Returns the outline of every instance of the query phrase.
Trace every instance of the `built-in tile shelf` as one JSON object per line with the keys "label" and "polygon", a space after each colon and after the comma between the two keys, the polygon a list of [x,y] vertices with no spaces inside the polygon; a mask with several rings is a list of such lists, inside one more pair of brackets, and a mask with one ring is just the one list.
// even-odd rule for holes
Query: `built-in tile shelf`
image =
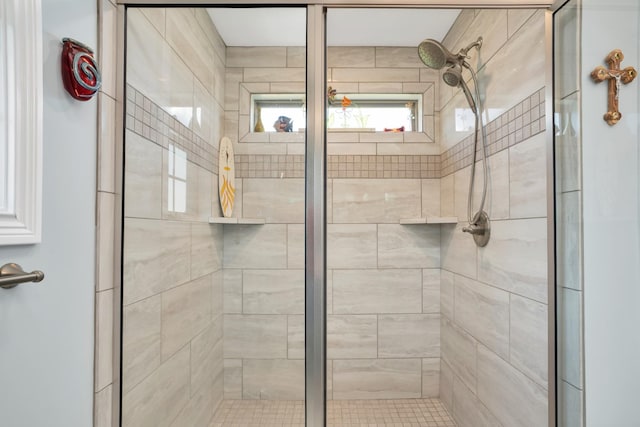
{"label": "built-in tile shelf", "polygon": [[432,224],[458,224],[458,217],[423,217],[421,218],[412,218],[400,219],[400,224],[403,225]]}
{"label": "built-in tile shelf", "polygon": [[229,217],[231,218],[223,217],[209,217],[209,224],[229,224],[252,225],[261,225],[266,223],[266,220],[263,218],[241,218]]}

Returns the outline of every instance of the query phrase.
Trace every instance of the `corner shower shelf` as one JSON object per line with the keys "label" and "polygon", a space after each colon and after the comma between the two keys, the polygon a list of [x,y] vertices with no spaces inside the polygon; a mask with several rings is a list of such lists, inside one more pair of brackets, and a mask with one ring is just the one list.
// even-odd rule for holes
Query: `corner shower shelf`
{"label": "corner shower shelf", "polygon": [[262,225],[266,223],[266,220],[263,218],[239,218],[233,217],[229,218],[225,217],[209,217],[209,224],[228,224],[251,225]]}
{"label": "corner shower shelf", "polygon": [[421,218],[414,218],[400,219],[400,224],[405,225],[428,224],[454,224],[458,223],[458,217],[423,217]]}

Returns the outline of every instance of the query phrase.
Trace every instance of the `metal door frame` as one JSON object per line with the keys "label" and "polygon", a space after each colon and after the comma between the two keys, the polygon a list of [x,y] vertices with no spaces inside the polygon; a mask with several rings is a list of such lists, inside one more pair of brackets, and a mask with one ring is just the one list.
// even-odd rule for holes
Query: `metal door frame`
{"label": "metal door frame", "polygon": [[[556,426],[556,368],[555,269],[555,225],[553,138],[553,13],[565,0],[497,0],[489,1],[467,0],[403,0],[397,3],[391,0],[192,0],[183,3],[178,0],[117,0],[118,18],[116,39],[117,61],[116,67],[117,89],[116,124],[119,130],[124,128],[124,116],[126,7],[217,7],[254,6],[307,7],[306,81],[307,131],[305,165],[305,415],[307,427],[324,427],[326,423],[326,167],[326,131],[324,126],[326,101],[326,9],[331,8],[474,8],[526,8],[545,9],[546,73],[546,137],[547,142],[548,300],[548,371],[549,426]],[[120,382],[121,369],[120,362],[122,332],[121,327],[122,241],[122,198],[119,198],[115,223],[116,262],[112,267],[116,278],[114,297],[114,383],[112,401],[114,427],[119,426],[121,397]],[[116,136],[116,185],[122,189],[124,131],[117,131]]]}

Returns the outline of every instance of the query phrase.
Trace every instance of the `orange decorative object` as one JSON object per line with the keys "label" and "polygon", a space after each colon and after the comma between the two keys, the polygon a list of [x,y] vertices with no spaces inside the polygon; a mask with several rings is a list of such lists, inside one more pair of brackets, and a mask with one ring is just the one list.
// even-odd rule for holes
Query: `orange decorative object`
{"label": "orange decorative object", "polygon": [[352,101],[348,98],[345,96],[344,95],[341,103],[343,110],[352,105]]}
{"label": "orange decorative object", "polygon": [[622,116],[619,110],[619,100],[621,84],[627,84],[633,81],[637,75],[637,71],[632,67],[627,67],[621,70],[620,65],[624,58],[623,52],[619,49],[615,49],[609,53],[605,60],[609,66],[609,69],[602,66],[598,66],[591,72],[591,76],[595,83],[599,83],[608,80],[608,109],[603,118],[611,127],[619,122]]}
{"label": "orange decorative object", "polygon": [[82,101],[86,101],[92,98],[99,89],[101,85],[101,77],[98,65],[93,55],[93,50],[87,46],[75,40],[68,38],[64,38],[61,62],[61,68],[63,83],[66,90],[73,98]]}
{"label": "orange decorative object", "polygon": [[403,132],[405,131],[405,127],[403,125],[402,127],[396,128],[384,128],[384,132]]}

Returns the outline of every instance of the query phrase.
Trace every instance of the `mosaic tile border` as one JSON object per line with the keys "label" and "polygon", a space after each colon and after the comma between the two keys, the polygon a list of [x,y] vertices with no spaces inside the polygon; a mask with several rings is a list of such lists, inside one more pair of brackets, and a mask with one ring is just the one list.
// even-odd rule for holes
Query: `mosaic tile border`
{"label": "mosaic tile border", "polygon": [[[543,87],[486,125],[488,145],[488,155],[491,156],[503,150],[522,142],[531,137],[545,131],[546,127],[545,102],[545,87]],[[474,137],[470,135],[448,150],[441,154],[441,164],[442,178],[470,165],[472,160]]]}
{"label": "mosaic tile border", "polygon": [[327,174],[328,178],[440,178],[440,156],[431,155],[336,155],[328,157]]}
{"label": "mosaic tile border", "polygon": [[199,136],[191,129],[186,126],[132,86],[126,85],[126,128],[166,149],[170,144],[174,144],[187,152],[187,160],[217,175],[218,171],[218,149]]}
{"label": "mosaic tile border", "polygon": [[235,155],[236,178],[304,178],[305,169],[305,155]]}
{"label": "mosaic tile border", "polygon": [[[440,155],[328,155],[327,170],[327,178],[332,179],[361,178],[408,178],[435,179],[447,176],[470,165],[472,160],[473,134]],[[486,125],[489,157],[521,142],[546,130],[545,102],[545,88],[543,87]],[[296,155],[235,155],[237,178],[304,178],[304,156]]]}
{"label": "mosaic tile border", "polygon": [[[332,155],[328,157],[327,170],[328,179],[339,178],[440,178],[440,156],[427,155]],[[236,178],[304,178],[304,155],[235,155]]]}
{"label": "mosaic tile border", "polygon": [[[440,155],[328,155],[327,168],[327,178],[332,179],[359,178],[408,178],[435,179],[447,176],[470,165],[472,160],[473,134]],[[175,144],[188,152],[188,160],[216,175],[218,168],[217,149],[130,85],[127,86],[126,128],[164,148],[168,148],[169,144]],[[486,125],[489,157],[546,130],[545,101],[545,88],[543,87]],[[236,178],[304,178],[304,155],[268,155],[235,155]]]}

